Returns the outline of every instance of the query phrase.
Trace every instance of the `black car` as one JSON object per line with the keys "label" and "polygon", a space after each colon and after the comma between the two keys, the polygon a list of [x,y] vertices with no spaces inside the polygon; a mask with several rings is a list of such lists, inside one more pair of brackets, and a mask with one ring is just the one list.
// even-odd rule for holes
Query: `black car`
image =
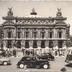
{"label": "black car", "polygon": [[55,60],[54,56],[50,53],[44,53],[40,56],[37,57],[40,59],[47,59],[49,61],[54,61]]}
{"label": "black car", "polygon": [[72,64],[72,54],[67,54],[65,61],[66,62]]}
{"label": "black car", "polygon": [[23,67],[32,68],[39,68],[37,69],[42,68],[46,69],[50,68],[50,64],[49,64],[48,60],[44,59],[39,59],[38,57],[34,57],[24,56],[26,57],[22,57],[22,59],[17,63],[17,67],[20,68],[25,68]]}

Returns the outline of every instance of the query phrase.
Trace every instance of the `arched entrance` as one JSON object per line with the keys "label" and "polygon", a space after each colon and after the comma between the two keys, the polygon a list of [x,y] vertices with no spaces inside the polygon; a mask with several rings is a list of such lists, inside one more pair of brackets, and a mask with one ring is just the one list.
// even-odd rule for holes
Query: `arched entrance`
{"label": "arched entrance", "polygon": [[53,41],[51,39],[49,42],[49,48],[53,48]]}
{"label": "arched entrance", "polygon": [[21,48],[21,41],[17,41],[17,48]]}
{"label": "arched entrance", "polygon": [[41,48],[45,48],[45,41],[43,39],[41,42]]}
{"label": "arched entrance", "polygon": [[25,41],[25,48],[29,48],[29,41]]}
{"label": "arched entrance", "polygon": [[59,40],[58,43],[58,48],[62,48],[63,41]]}
{"label": "arched entrance", "polygon": [[33,48],[37,48],[37,41],[35,39],[33,42]]}

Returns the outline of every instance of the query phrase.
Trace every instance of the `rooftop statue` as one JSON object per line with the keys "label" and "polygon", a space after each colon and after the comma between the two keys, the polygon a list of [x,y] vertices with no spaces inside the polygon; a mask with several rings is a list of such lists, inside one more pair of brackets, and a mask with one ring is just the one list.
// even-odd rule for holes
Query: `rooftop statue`
{"label": "rooftop statue", "polygon": [[62,16],[61,8],[57,8],[58,11],[56,15],[58,16]]}
{"label": "rooftop statue", "polygon": [[9,9],[8,14],[8,16],[13,16],[13,13],[12,8],[7,8]]}
{"label": "rooftop statue", "polygon": [[34,8],[33,8],[31,13],[29,14],[33,15],[37,15],[37,13],[36,13]]}

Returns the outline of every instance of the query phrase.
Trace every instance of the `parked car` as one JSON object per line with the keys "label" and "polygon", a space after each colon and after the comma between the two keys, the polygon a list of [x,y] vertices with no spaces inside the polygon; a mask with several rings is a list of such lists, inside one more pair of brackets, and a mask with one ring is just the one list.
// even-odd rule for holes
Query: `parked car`
{"label": "parked car", "polygon": [[48,59],[50,61],[54,61],[55,60],[54,56],[50,53],[44,53],[40,56],[37,57],[40,59],[42,58],[43,59]]}
{"label": "parked car", "polygon": [[26,56],[25,57],[21,57],[23,58],[17,63],[17,67],[22,69],[23,68],[25,67],[30,68],[42,68],[46,69],[50,68],[50,64],[49,64],[48,60],[44,59],[39,59],[38,57],[32,56],[34,57]]}
{"label": "parked car", "polygon": [[72,63],[72,54],[67,54],[65,61],[65,62],[70,63]]}
{"label": "parked car", "polygon": [[68,64],[72,64],[72,49],[69,49],[66,57],[65,62],[70,63]]}
{"label": "parked car", "polygon": [[3,56],[5,55],[5,50],[1,49],[0,50],[0,55]]}
{"label": "parked car", "polygon": [[10,59],[8,57],[4,57],[0,56],[0,65],[10,65],[11,63]]}

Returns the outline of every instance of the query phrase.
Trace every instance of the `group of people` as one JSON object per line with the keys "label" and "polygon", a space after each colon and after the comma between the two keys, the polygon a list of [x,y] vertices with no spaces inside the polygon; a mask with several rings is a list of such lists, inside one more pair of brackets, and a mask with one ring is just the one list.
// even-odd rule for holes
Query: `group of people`
{"label": "group of people", "polygon": [[[65,54],[65,50],[61,49],[51,49],[53,48],[47,50],[43,49],[38,49],[34,50],[34,49],[29,50],[31,49],[25,50],[27,49],[21,49],[22,54],[25,55],[41,55],[43,53],[50,53],[54,56],[64,56]],[[9,49],[3,50],[1,54],[4,56],[9,56],[7,57],[12,56],[16,57],[17,55],[17,49],[15,48],[11,50]]]}

